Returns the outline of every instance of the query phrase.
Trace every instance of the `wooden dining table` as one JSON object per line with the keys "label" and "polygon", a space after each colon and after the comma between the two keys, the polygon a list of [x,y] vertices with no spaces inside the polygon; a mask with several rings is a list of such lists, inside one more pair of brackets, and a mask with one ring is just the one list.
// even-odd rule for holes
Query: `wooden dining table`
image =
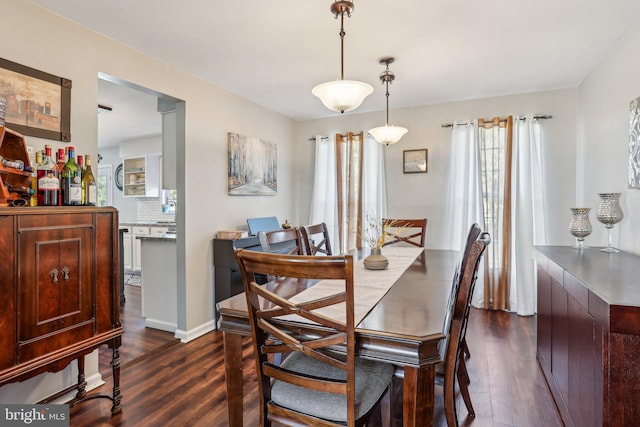
{"label": "wooden dining table", "polygon": [[[358,354],[362,357],[386,362],[396,365],[403,377],[402,396],[402,408],[403,426],[421,427],[433,425],[435,382],[435,365],[441,361],[438,350],[438,344],[444,336],[443,325],[452,281],[460,255],[457,251],[425,249],[402,274],[358,325],[356,331]],[[242,337],[251,335],[245,295],[240,294],[218,303],[217,307],[219,314],[218,327],[223,333],[229,426],[241,427],[243,423],[243,407]],[[298,280],[295,284],[284,282],[269,282],[268,286],[287,298],[304,290],[307,285],[301,285]],[[300,335],[314,334],[314,325],[301,323],[289,325]],[[360,260],[367,253],[360,250],[353,255]]]}

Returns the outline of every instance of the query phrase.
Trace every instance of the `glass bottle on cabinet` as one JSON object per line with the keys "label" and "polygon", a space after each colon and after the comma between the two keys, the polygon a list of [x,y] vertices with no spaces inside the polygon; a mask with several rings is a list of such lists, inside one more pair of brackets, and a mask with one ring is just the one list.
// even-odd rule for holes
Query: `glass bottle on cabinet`
{"label": "glass bottle on cabinet", "polygon": [[160,193],[160,155],[145,155],[143,156],[133,157],[124,159],[123,164],[124,173],[123,180],[123,191],[124,197],[159,197]]}

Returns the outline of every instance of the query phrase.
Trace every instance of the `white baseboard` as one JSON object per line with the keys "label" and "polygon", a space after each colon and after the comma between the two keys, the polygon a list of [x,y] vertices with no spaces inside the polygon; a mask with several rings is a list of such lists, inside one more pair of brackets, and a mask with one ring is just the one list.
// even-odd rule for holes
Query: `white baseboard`
{"label": "white baseboard", "polygon": [[187,331],[181,330],[179,329],[175,330],[175,337],[181,340],[182,344],[193,340],[209,332],[216,330],[216,321],[212,320]]}
{"label": "white baseboard", "polygon": [[[102,378],[101,374],[99,372],[84,379],[87,381],[86,390],[88,392],[92,390],[105,384],[105,382]],[[75,398],[77,392],[76,388],[63,395],[51,402],[53,404],[64,404],[70,401]]]}
{"label": "white baseboard", "polygon": [[145,318],[145,326],[148,327],[165,331],[170,332],[176,332],[177,328],[176,324],[163,321],[150,318]]}

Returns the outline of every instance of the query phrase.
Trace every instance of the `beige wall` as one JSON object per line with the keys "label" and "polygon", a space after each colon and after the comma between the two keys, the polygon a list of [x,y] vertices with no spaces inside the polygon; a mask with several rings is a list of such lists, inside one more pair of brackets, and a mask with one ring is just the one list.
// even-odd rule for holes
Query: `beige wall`
{"label": "beige wall", "polygon": [[592,208],[591,219],[594,231],[586,240],[587,244],[592,245],[607,246],[607,234],[603,225],[596,220],[596,211],[598,203],[597,193],[606,192],[622,192],[621,206],[625,215],[624,219],[614,227],[613,245],[627,251],[640,254],[640,189],[628,189],[627,176],[628,154],[629,102],[640,96],[640,28],[637,28],[622,40],[618,48],[598,67],[592,72],[578,90],[579,100],[579,109],[578,170],[577,181],[578,195],[577,204]]}
{"label": "beige wall", "polygon": [[[3,23],[0,27],[0,57],[72,80],[71,121],[72,143],[80,153],[97,154],[97,109],[98,73],[101,72],[186,101],[186,133],[184,195],[186,202],[179,206],[180,237],[177,241],[185,256],[184,277],[178,278],[181,306],[178,328],[189,335],[213,326],[213,278],[211,241],[217,230],[233,228],[243,224],[246,217],[276,214],[279,218],[290,217],[293,210],[294,155],[293,151],[295,122],[249,101],[187,74],[49,13],[23,0],[5,0],[2,5]],[[278,195],[270,197],[228,197],[227,192],[227,157],[226,132],[234,132],[267,140],[278,144]],[[0,401],[35,402],[39,397],[32,394],[32,387],[22,384],[13,384],[0,389]],[[27,142],[38,149],[51,141],[27,137]],[[74,379],[69,370],[56,376],[67,385]],[[52,393],[39,386],[41,397]]]}
{"label": "beige wall", "polygon": [[[448,248],[453,246],[446,239],[447,219],[445,215],[445,209],[451,138],[451,129],[440,127],[444,123],[475,118],[523,114],[552,114],[554,119],[543,121],[547,157],[544,165],[548,204],[546,209],[548,222],[547,239],[548,244],[572,244],[572,238],[567,231],[572,204],[575,197],[576,89],[561,90],[466,101],[396,110],[390,112],[391,123],[408,128],[409,132],[397,144],[386,146],[386,170],[389,210],[389,216],[427,217],[429,221],[426,245],[431,248]],[[313,170],[313,157],[314,143],[306,141],[315,134],[332,136],[336,133],[364,131],[383,124],[384,112],[373,113],[353,114],[329,119],[313,120],[298,123],[299,175],[298,205],[299,211],[298,222],[302,223],[309,220],[310,199],[313,177],[308,171]],[[402,174],[402,150],[428,148],[428,174]]]}

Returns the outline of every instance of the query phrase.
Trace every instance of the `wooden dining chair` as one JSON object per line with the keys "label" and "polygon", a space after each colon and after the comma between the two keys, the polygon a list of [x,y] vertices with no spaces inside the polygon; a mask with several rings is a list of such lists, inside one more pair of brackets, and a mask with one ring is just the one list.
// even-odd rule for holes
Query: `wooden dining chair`
{"label": "wooden dining chair", "polygon": [[326,255],[332,255],[332,252],[328,230],[325,222],[317,224],[304,226],[300,228],[301,235],[306,255],[316,255],[319,253]]}
{"label": "wooden dining chair", "polygon": [[[464,268],[464,261],[467,257],[472,245],[477,239],[481,233],[481,229],[478,224],[474,223],[471,226],[468,232],[462,258],[461,265],[461,272]],[[466,322],[464,326],[462,348],[463,346],[463,353],[466,358],[470,358],[471,354],[467,344],[466,337]],[[466,364],[465,369],[466,371]]]}
{"label": "wooden dining chair", "polygon": [[426,234],[427,222],[426,218],[420,219],[383,219],[383,230],[385,234],[385,242],[383,246],[394,245],[392,244],[404,243],[420,247],[424,247]]}
{"label": "wooden dining chair", "polygon": [[[273,421],[289,426],[363,426],[376,409],[390,382],[394,372],[393,365],[357,357],[355,342],[353,256],[332,256],[322,257],[273,254],[238,249],[235,254],[243,278],[252,334],[260,401],[260,426],[270,426]],[[279,286],[273,282],[260,287],[255,281],[256,274],[278,277],[279,283],[329,279],[345,285],[336,289],[337,293],[306,302],[294,302],[272,291]],[[287,328],[287,319],[281,317],[295,315],[319,325],[322,332],[315,337],[301,338],[294,327]],[[269,356],[288,351],[288,356],[279,367],[269,362]],[[332,317],[317,310],[332,305],[344,318]]]}
{"label": "wooden dining chair", "polygon": [[457,286],[456,296],[450,309],[450,322],[445,351],[442,357],[444,361],[444,369],[436,372],[436,383],[444,384],[444,407],[448,427],[458,427],[458,422],[455,401],[455,390],[456,378],[464,402],[470,416],[475,416],[468,389],[469,381],[464,359],[463,348],[463,343],[465,339],[466,327],[470,310],[470,302],[476,282],[479,265],[485,250],[491,240],[487,232],[481,234],[471,246],[463,261]]}
{"label": "wooden dining chair", "polygon": [[277,253],[295,255],[300,255],[304,254],[304,250],[299,229],[296,227],[291,227],[293,228],[270,231],[266,232],[262,231],[258,232],[258,238],[263,252],[272,253]]}

